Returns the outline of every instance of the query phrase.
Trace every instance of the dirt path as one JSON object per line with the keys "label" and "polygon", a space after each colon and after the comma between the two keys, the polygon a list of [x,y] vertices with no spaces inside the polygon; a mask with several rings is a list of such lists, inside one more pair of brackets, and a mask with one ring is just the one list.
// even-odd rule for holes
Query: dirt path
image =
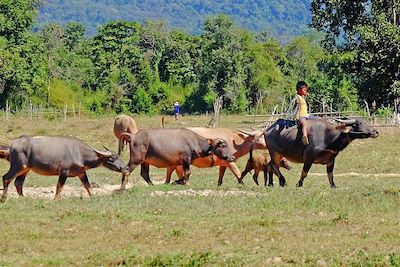
{"label": "dirt path", "polygon": [[[23,187],[24,196],[34,198],[53,199],[55,194],[56,186],[52,186],[48,187]],[[89,197],[89,196],[85,189],[81,186],[75,186],[65,185],[60,195],[61,198],[72,197]],[[121,185],[112,185],[106,184],[99,186],[92,186],[91,191],[94,196],[103,195],[110,195],[119,189]],[[16,190],[11,185],[7,195],[10,197],[18,197]],[[133,184],[128,184],[126,188],[131,188]]]}
{"label": "dirt path", "polygon": [[[222,196],[245,195],[251,196],[258,195],[263,195],[263,193],[254,192],[236,189],[222,190],[194,190],[189,188],[184,190],[156,191],[151,192],[150,196],[154,197],[165,196],[176,196],[180,195],[191,196]],[[24,187],[24,193],[25,197],[47,199],[53,199],[55,192],[55,185],[50,187]],[[61,198],[74,197],[89,197],[83,186],[77,186],[65,185],[61,194]],[[91,189],[94,196],[110,195],[114,192],[118,191],[121,185],[112,185],[108,184],[102,185],[93,184]],[[345,173],[335,174],[335,177],[352,176],[359,176],[389,178],[393,178],[400,177],[400,174],[396,173],[366,174],[362,174],[354,172]],[[9,193],[9,197],[18,197],[16,192],[14,186],[10,186]],[[326,173],[309,173],[309,176],[326,176]],[[130,188],[134,186],[131,182],[126,187]],[[144,181],[142,185],[146,185]],[[160,184],[164,182],[159,182]]]}

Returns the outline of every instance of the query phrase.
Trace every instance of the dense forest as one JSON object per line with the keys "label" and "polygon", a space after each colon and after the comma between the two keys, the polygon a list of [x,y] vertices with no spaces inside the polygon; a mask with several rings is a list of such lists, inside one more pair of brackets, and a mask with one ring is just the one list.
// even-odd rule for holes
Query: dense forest
{"label": "dense forest", "polygon": [[95,113],[116,112],[146,113],[151,114],[170,112],[172,102],[181,101],[183,112],[192,113],[212,110],[212,104],[219,95],[223,97],[225,112],[235,113],[248,111],[265,112],[273,110],[275,106],[288,102],[295,92],[295,85],[298,80],[305,80],[311,87],[309,102],[314,109],[321,107],[322,103],[329,103],[337,110],[357,109],[365,101],[371,103],[374,99],[380,107],[390,105],[400,94],[400,26],[399,14],[400,4],[396,1],[379,1],[375,0],[343,1],[314,0],[311,4],[313,32],[292,38],[289,42],[282,44],[268,31],[251,31],[238,26],[232,17],[220,14],[209,17],[201,26],[201,34],[194,35],[182,29],[170,28],[165,22],[157,20],[147,20],[143,22],[123,20],[108,20],[102,24],[94,35],[85,35],[85,24],[73,22],[62,24],[51,23],[42,25],[36,30],[32,30],[37,21],[40,0],[1,0],[0,6],[0,103],[3,109],[7,101],[12,107],[21,107],[31,103],[49,107],[78,106]]}
{"label": "dense forest", "polygon": [[97,32],[97,28],[110,20],[118,19],[143,23],[148,20],[160,20],[166,22],[172,29],[180,29],[196,35],[202,34],[203,24],[208,17],[222,13],[230,16],[236,24],[243,28],[258,32],[267,30],[276,37],[283,41],[287,41],[292,36],[306,33],[308,29],[308,25],[311,21],[310,0],[244,0],[240,1],[234,0],[206,0],[133,0],[129,1],[123,0],[71,0],[67,1],[61,0],[44,0],[39,10],[38,23],[43,26],[49,22],[63,24],[70,22],[79,22],[85,25],[88,34],[92,35]]}

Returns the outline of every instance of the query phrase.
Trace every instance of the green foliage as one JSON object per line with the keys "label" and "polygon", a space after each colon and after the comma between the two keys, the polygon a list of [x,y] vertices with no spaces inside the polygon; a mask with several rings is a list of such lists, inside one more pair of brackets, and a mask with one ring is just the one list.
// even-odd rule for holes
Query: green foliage
{"label": "green foliage", "polygon": [[135,94],[132,100],[132,105],[131,110],[135,113],[150,113],[150,114],[154,112],[152,104],[152,100],[150,95],[149,94],[145,89],[141,88],[139,88],[135,93]]}
{"label": "green foliage", "polygon": [[36,18],[37,12],[38,2],[33,0],[2,0],[0,4],[0,36],[4,37],[8,40],[13,44],[24,44],[24,38],[28,31],[32,26]]}
{"label": "green foliage", "polygon": [[[202,35],[194,36],[180,30],[170,29],[165,22],[147,20],[143,23],[123,20],[109,20],[100,27],[95,36],[85,36],[85,26],[79,23],[47,24],[34,33],[29,32],[35,13],[35,1],[21,1],[14,6],[10,0],[0,4],[0,19],[10,21],[1,26],[0,45],[0,88],[5,90],[0,96],[0,105],[4,106],[7,100],[13,106],[19,108],[30,102],[59,108],[65,105],[76,105],[76,99],[81,99],[85,109],[92,112],[165,113],[171,112],[173,102],[178,101],[182,104],[182,111],[190,113],[212,111],[214,101],[219,97],[223,98],[224,112],[238,113],[253,111],[264,113],[273,111],[284,112],[289,100],[295,93],[295,85],[298,80],[305,80],[311,87],[311,94],[308,101],[313,111],[319,111],[325,103],[337,110],[355,110],[363,100],[376,100],[379,106],[388,106],[399,94],[399,26],[391,21],[393,3],[371,2],[371,9],[366,17],[366,6],[355,3],[344,3],[340,5],[331,1],[314,1],[313,7],[315,28],[325,31],[326,35],[314,32],[288,40],[283,44],[274,39],[274,32],[264,26],[262,32],[254,33],[236,26],[235,15],[241,13],[241,8],[237,8],[234,16],[219,14],[207,18],[203,25]],[[296,4],[277,0],[267,6],[275,6],[274,13],[282,13],[288,5],[290,11]],[[255,7],[249,15],[266,9],[267,3]],[[325,48],[330,47],[336,48],[328,51],[321,46],[321,40],[325,41]],[[10,12],[10,7],[15,9],[15,17]],[[26,22],[21,21],[26,11]],[[301,1],[300,9],[307,1]],[[245,0],[243,6],[251,3]],[[206,7],[208,3],[196,7]],[[346,10],[353,6],[355,10]]]}
{"label": "green foliage", "polygon": [[355,62],[357,69],[359,87],[361,88],[360,93],[361,97],[370,101],[375,100],[379,104],[387,105],[392,103],[394,99],[400,96],[398,92],[391,90],[395,81],[400,79],[400,59],[399,55],[400,47],[400,25],[395,25],[383,14],[378,14],[375,19],[374,22],[367,26],[362,25],[357,28],[359,30],[361,42],[357,50],[357,54]]}
{"label": "green foliage", "polygon": [[53,79],[51,83],[49,92],[50,92],[49,102],[51,106],[61,109],[66,105],[71,109],[73,107],[78,108],[81,100],[82,102],[83,95],[81,94],[82,90],[76,85],[71,84],[65,81],[57,79]]}
{"label": "green foliage", "polygon": [[[250,45],[249,50],[249,56],[248,73],[249,77],[248,84],[249,90],[248,94],[253,106],[263,111],[264,104],[269,109],[282,102],[285,94],[285,78],[281,70],[278,65],[284,56],[282,50],[279,44],[272,40],[268,40],[264,43]],[[275,50],[276,46],[279,48]],[[276,58],[280,60],[275,60]]]}
{"label": "green foliage", "polygon": [[338,51],[341,53],[354,53],[354,58],[349,65],[345,65],[341,67],[348,73],[353,75],[352,81],[357,88],[361,99],[366,100],[370,103],[375,99],[378,106],[392,103],[394,99],[398,97],[398,93],[391,90],[392,86],[395,81],[399,80],[400,72],[400,58],[397,53],[400,49],[400,21],[398,18],[398,12],[400,9],[400,3],[397,1],[381,1],[375,0],[369,1],[365,0],[359,1],[331,1],[320,0],[312,2],[313,21],[312,26],[326,33],[324,41],[325,47],[331,53]]}
{"label": "green foliage", "polygon": [[20,106],[28,102],[31,97],[36,96],[40,98],[44,98],[44,92],[43,90],[45,82],[46,67],[43,61],[43,47],[38,38],[32,35],[26,35],[24,44],[16,46],[3,39],[4,46],[4,50],[0,50],[0,79],[3,83],[4,88],[4,92],[0,97],[0,101],[3,105],[7,99],[19,106]]}
{"label": "green foliage", "polygon": [[109,98],[108,92],[104,90],[99,90],[95,91],[86,91],[84,97],[84,102],[83,102],[85,109],[91,112],[98,114],[103,114],[107,108],[107,104],[108,104],[110,99]]}

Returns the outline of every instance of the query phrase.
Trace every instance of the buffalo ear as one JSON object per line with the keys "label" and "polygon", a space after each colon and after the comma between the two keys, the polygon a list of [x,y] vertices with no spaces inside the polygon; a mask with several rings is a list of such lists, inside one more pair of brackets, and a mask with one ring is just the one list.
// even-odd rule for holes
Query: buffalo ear
{"label": "buffalo ear", "polygon": [[129,133],[125,132],[121,134],[119,138],[119,139],[124,141],[125,142],[129,142],[129,143],[131,142],[131,138],[133,135]]}
{"label": "buffalo ear", "polygon": [[215,147],[219,147],[223,146],[225,142],[224,140],[220,138],[215,138],[217,139],[207,139],[208,142],[210,146]]}
{"label": "buffalo ear", "polygon": [[102,151],[95,149],[94,150],[99,157],[100,158],[108,158],[112,156],[112,152],[110,151]]}
{"label": "buffalo ear", "polygon": [[213,141],[215,142],[215,146],[219,147],[223,147],[225,144],[225,140],[220,138],[217,138]]}
{"label": "buffalo ear", "polygon": [[207,143],[208,142],[210,146],[215,146],[216,142],[216,140],[214,139],[207,139]]}
{"label": "buffalo ear", "polygon": [[240,132],[236,134],[241,138],[246,141],[252,141],[250,140],[254,139],[254,137],[244,133]]}
{"label": "buffalo ear", "polygon": [[338,125],[337,127],[336,125],[336,129],[337,129],[343,132],[343,133],[347,133],[350,132],[351,128],[351,127],[344,125]]}

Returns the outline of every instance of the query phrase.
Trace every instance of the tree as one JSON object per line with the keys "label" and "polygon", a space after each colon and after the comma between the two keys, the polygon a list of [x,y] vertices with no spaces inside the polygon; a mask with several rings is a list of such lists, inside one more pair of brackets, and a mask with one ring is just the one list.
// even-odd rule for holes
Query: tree
{"label": "tree", "polygon": [[20,106],[26,103],[30,100],[36,101],[43,97],[42,90],[45,79],[45,64],[43,64],[43,56],[44,49],[39,39],[29,31],[36,17],[38,2],[29,0],[5,0],[0,2],[0,83],[2,91],[0,98],[1,103],[4,107],[6,100],[10,100],[15,106]]}
{"label": "tree", "polygon": [[399,21],[396,15],[400,9],[400,2],[393,0],[384,0],[337,1],[325,0],[314,0],[312,4],[313,21],[312,26],[326,33],[324,41],[325,47],[330,54],[336,51],[343,53],[354,52],[354,59],[351,63],[346,65],[346,72],[350,73],[352,77],[351,81],[356,85],[361,99],[371,102],[375,99],[378,105],[387,105],[392,103],[394,98],[399,97],[398,93],[392,90],[394,83],[399,80],[400,72],[399,68],[400,60],[398,53],[400,45],[400,32]]}
{"label": "tree", "polygon": [[280,46],[271,39],[263,43],[258,43],[252,44],[249,48],[248,80],[249,96],[254,108],[263,107],[263,102],[267,108],[267,109],[272,110],[276,104],[281,104],[285,95],[284,85],[284,75],[274,59],[276,51],[272,48],[276,45]]}
{"label": "tree", "polygon": [[[205,101],[200,106],[209,109],[214,102],[213,95],[224,96],[224,103],[228,109],[239,111],[244,111],[247,106],[247,100],[243,101],[243,93],[247,94],[245,86],[245,63],[244,58],[247,45],[251,40],[251,36],[246,32],[240,30],[234,26],[232,19],[224,15],[218,15],[211,18],[205,22],[204,29],[205,33],[202,37],[202,43],[201,45],[203,66],[199,75],[200,87],[203,91],[200,97]],[[233,103],[240,100],[240,105]]]}
{"label": "tree", "polygon": [[357,80],[360,90],[360,96],[364,99],[371,103],[374,99],[379,104],[388,105],[393,103],[393,100],[400,96],[399,92],[393,89],[393,84],[400,79],[400,26],[396,25],[387,17],[391,14],[383,13],[377,15],[373,22],[367,26],[361,26],[358,28],[360,36],[360,42],[354,62],[357,75]]}
{"label": "tree", "polygon": [[39,5],[40,1],[30,0],[2,0],[0,4],[0,36],[6,38],[10,43],[15,44],[22,44],[27,33],[27,30],[31,28],[37,15],[37,9]]}
{"label": "tree", "polygon": [[85,32],[85,26],[82,24],[74,22],[69,22],[71,23],[67,23],[64,27],[65,39],[66,45],[70,51],[77,49],[79,44],[83,41]]}
{"label": "tree", "polygon": [[92,60],[94,64],[96,76],[97,76],[95,87],[91,89],[106,89],[112,98],[110,103],[103,103],[106,105],[110,104],[110,108],[118,108],[118,106],[124,96],[132,97],[135,91],[144,84],[148,84],[148,81],[144,79],[138,79],[142,71],[142,67],[141,51],[139,45],[141,30],[141,25],[136,22],[130,22],[118,20],[108,22],[100,28],[98,34],[94,37],[91,45],[92,51]]}

